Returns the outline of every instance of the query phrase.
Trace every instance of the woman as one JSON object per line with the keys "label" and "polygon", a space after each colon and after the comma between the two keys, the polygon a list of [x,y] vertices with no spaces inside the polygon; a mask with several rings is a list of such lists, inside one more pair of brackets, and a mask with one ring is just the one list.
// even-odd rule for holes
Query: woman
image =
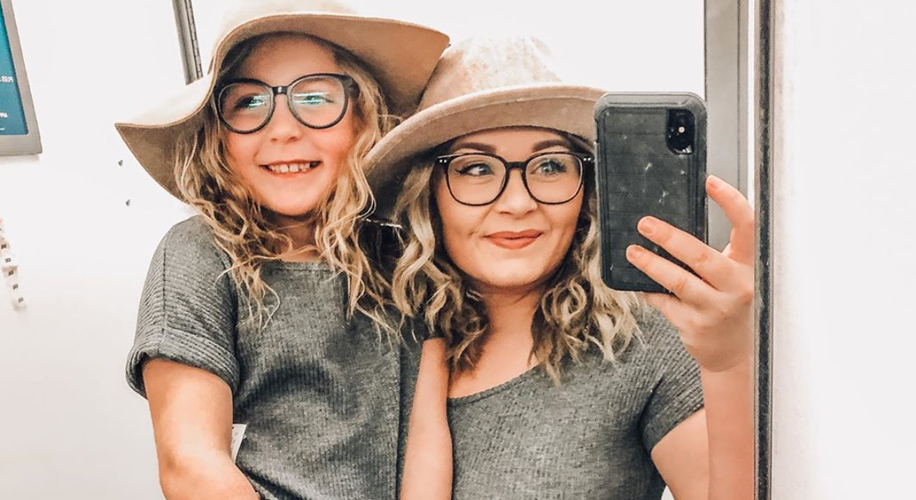
{"label": "woman", "polygon": [[[601,90],[564,85],[547,66],[540,43],[526,39],[508,42],[472,41],[450,49],[440,62],[417,113],[381,142],[369,156],[370,179],[379,194],[380,210],[405,225],[405,248],[394,274],[395,301],[405,313],[417,315],[447,338],[451,369],[448,411],[455,453],[454,499],[592,498],[659,499],[666,483],[678,500],[749,499],[753,497],[752,328],[753,290],[753,211],[738,191],[710,176],[706,188],[734,224],[730,247],[720,253],[663,222],[648,217],[639,222],[639,231],[696,270],[700,278],[636,246],[628,249],[628,260],[675,294],[643,296],[660,314],[644,307],[637,295],[609,290],[600,281],[593,164],[589,160],[594,138],[592,110]],[[390,206],[402,183],[395,209]]]}

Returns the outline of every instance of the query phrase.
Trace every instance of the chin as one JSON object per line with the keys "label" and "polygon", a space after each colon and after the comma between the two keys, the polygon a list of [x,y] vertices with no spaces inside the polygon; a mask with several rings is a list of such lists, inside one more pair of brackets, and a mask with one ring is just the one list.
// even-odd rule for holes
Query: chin
{"label": "chin", "polygon": [[534,275],[530,274],[530,270],[521,270],[514,272],[510,270],[503,269],[498,272],[486,274],[490,278],[486,280],[478,280],[482,283],[491,288],[508,290],[512,289],[527,288],[533,286],[543,281],[542,275]]}
{"label": "chin", "polygon": [[297,203],[281,204],[265,204],[264,207],[277,216],[293,219],[304,218],[312,213],[317,204],[315,203],[303,203],[300,199]]}

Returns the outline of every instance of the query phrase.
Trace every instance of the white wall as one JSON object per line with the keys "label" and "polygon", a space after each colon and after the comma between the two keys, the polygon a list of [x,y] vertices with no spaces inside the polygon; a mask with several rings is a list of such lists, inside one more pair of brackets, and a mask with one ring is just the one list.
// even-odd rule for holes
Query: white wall
{"label": "white wall", "polygon": [[916,335],[913,313],[916,302],[916,258],[916,199],[913,195],[916,171],[912,148],[916,131],[916,100],[914,94],[916,71],[916,6],[910,2],[876,2],[785,0],[783,40],[784,73],[781,77],[784,126],[778,133],[783,155],[775,171],[775,246],[774,444],[773,497],[778,500],[913,499],[914,410]]}
{"label": "white wall", "polygon": [[45,152],[38,157],[0,158],[0,213],[20,265],[19,272],[27,310],[14,313],[4,286],[0,286],[0,499],[160,499],[148,411],[144,400],[131,392],[124,381],[125,354],[131,345],[139,297],[151,252],[168,227],[182,216],[182,207],[152,182],[123,146],[112,123],[161,87],[174,87],[183,83],[172,4],[165,0],[102,1],[13,0]]}
{"label": "white wall", "polygon": [[[0,158],[0,213],[20,265],[19,272],[27,309],[17,313],[10,305],[5,287],[0,284],[0,499],[148,500],[160,498],[150,423],[145,401],[131,392],[124,381],[123,365],[132,341],[138,303],[150,256],[167,228],[187,215],[185,208],[153,183],[122,144],[112,124],[184,82],[171,0],[13,0],[45,152],[37,157]],[[570,65],[589,68],[593,82],[613,89],[688,90],[702,94],[702,3],[671,0],[617,4],[611,12],[605,2],[576,2],[529,4],[472,0],[452,5],[457,11],[443,16],[439,2],[364,2],[377,13],[431,23],[458,36],[506,28],[516,31],[533,31],[554,44]],[[207,60],[221,1],[196,1],[201,42]],[[667,49],[678,46],[681,56],[672,60]],[[602,58],[594,48],[605,47]],[[598,64],[604,58],[615,64]]]}

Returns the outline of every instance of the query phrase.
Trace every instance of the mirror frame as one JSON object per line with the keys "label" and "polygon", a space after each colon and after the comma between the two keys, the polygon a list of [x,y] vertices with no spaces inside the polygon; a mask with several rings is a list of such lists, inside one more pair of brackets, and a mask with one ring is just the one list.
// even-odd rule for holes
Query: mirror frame
{"label": "mirror frame", "polygon": [[756,336],[756,378],[755,391],[756,405],[756,500],[770,500],[772,493],[771,482],[772,460],[772,358],[773,292],[772,255],[773,243],[771,237],[773,225],[772,203],[773,183],[771,166],[774,159],[775,145],[774,129],[775,121],[774,94],[775,74],[778,57],[776,43],[778,39],[776,10],[780,0],[756,0],[755,41],[755,105],[754,136],[757,242],[755,290]]}
{"label": "mirror frame", "polygon": [[[755,269],[755,334],[756,338],[755,431],[755,497],[759,500],[770,500],[771,442],[772,416],[771,378],[772,279],[771,268],[771,211],[772,179],[770,175],[773,147],[771,120],[773,116],[772,89],[774,61],[774,48],[771,43],[774,27],[774,4],[780,0],[704,0],[704,49],[705,99],[709,110],[708,151],[708,171],[735,186],[746,196],[752,192],[757,224],[757,247]],[[191,0],[173,0],[185,79],[188,84],[203,76],[199,47]],[[710,210],[709,243],[715,248],[723,248],[729,239],[730,226],[722,213]],[[748,185],[748,167],[754,161],[753,186]]]}

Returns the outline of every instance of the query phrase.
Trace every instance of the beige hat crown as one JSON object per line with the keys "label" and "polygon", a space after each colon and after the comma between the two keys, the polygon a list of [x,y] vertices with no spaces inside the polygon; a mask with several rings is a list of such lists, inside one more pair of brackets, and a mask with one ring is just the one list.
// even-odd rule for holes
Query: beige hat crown
{"label": "beige hat crown", "polygon": [[595,138],[593,111],[596,101],[604,94],[604,90],[570,83],[569,78],[561,74],[546,45],[534,37],[524,37],[467,39],[449,48],[442,56],[421,100],[418,113],[399,125],[376,145],[367,157],[368,176],[377,197],[377,216],[390,217],[398,189],[403,182],[411,166],[411,158],[460,136],[488,129],[517,126],[528,126],[555,129],[591,140]]}
{"label": "beige hat crown", "polygon": [[441,58],[420,102],[419,111],[452,99],[497,89],[541,84],[560,83],[561,79],[554,67],[550,50],[541,40],[531,37],[515,37],[511,38],[473,38],[465,40],[446,51]]}
{"label": "beige hat crown", "polygon": [[[270,16],[289,15],[301,14],[305,12],[320,13],[327,15],[338,15],[357,16],[357,12],[349,6],[335,0],[306,0],[297,2],[286,0],[244,0],[234,3],[232,8],[226,11],[221,19],[218,32],[212,48],[211,57],[208,72],[214,71],[214,62],[218,59],[217,55],[221,45],[233,32],[258,19]],[[218,54],[222,56],[226,54]]]}

